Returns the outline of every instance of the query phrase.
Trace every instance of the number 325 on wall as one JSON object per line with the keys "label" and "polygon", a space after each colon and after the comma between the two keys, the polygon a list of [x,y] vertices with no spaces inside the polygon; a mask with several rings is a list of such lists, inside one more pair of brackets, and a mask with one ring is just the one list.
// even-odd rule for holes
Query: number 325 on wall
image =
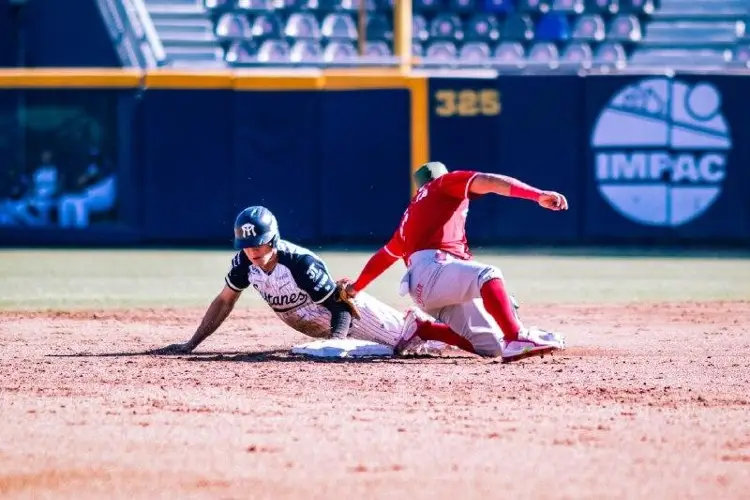
{"label": "number 325 on wall", "polygon": [[464,90],[439,90],[434,93],[435,105],[434,110],[437,115],[441,117],[464,117],[487,116],[495,116],[500,114],[502,108],[500,98],[500,92],[493,89],[484,89],[478,90],[466,89]]}

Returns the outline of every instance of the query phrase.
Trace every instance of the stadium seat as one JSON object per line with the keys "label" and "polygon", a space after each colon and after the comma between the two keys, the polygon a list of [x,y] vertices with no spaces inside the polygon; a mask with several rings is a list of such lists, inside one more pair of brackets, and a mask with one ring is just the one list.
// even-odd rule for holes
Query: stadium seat
{"label": "stadium seat", "polygon": [[355,13],[359,11],[361,2],[364,2],[365,8],[367,12],[373,12],[377,10],[377,2],[374,0],[340,0],[340,9]]}
{"label": "stadium seat", "polygon": [[594,55],[594,62],[601,65],[623,67],[627,59],[626,52],[621,44],[613,42],[605,42],[596,49]]}
{"label": "stadium seat", "polygon": [[314,40],[320,39],[321,35],[317,20],[313,14],[309,13],[302,13],[298,12],[290,15],[285,26],[284,35],[289,38],[297,39]]}
{"label": "stadium seat", "polygon": [[455,59],[457,56],[457,49],[454,43],[447,41],[439,41],[431,44],[427,49],[425,55],[425,59],[446,61]]}
{"label": "stadium seat", "polygon": [[580,17],[576,23],[573,30],[572,37],[573,40],[584,41],[604,41],[606,34],[606,27],[603,19],[598,14],[588,14]]}
{"label": "stadium seat", "polygon": [[299,40],[292,46],[290,54],[290,60],[293,62],[318,62],[322,55],[322,49],[317,41],[309,40]]}
{"label": "stadium seat", "polygon": [[256,61],[255,53],[256,55],[256,48],[252,42],[245,40],[233,42],[226,51],[225,60],[229,63],[244,63]]}
{"label": "stadium seat", "polygon": [[459,13],[464,14],[469,14],[473,13],[477,11],[477,0],[449,0],[450,7],[450,11]]}
{"label": "stadium seat", "polygon": [[282,33],[282,28],[280,19],[277,17],[275,13],[266,13],[257,15],[252,24],[251,30],[252,38],[260,40],[275,38],[280,38]]}
{"label": "stadium seat", "polygon": [[525,60],[525,55],[523,45],[517,42],[501,42],[495,49],[493,55],[495,61],[505,64],[512,64],[521,65]]}
{"label": "stadium seat", "polygon": [[589,44],[582,42],[574,42],[566,46],[561,57],[562,62],[577,64],[586,67],[590,67],[593,57],[593,52]]}
{"label": "stadium seat", "polygon": [[365,45],[364,55],[370,58],[389,57],[393,55],[387,43],[383,41],[368,41]]}
{"label": "stadium seat", "polygon": [[515,5],[514,0],[483,0],[483,9],[485,12],[496,13],[507,13],[515,11]]}
{"label": "stadium seat", "polygon": [[532,21],[528,16],[515,14],[512,14],[507,17],[502,30],[502,38],[509,41],[526,41],[534,39],[534,27]]}
{"label": "stadium seat", "polygon": [[441,0],[412,0],[413,12],[426,13],[436,13],[442,10]]}
{"label": "stadium seat", "polygon": [[354,45],[348,42],[340,42],[336,41],[328,44],[324,51],[323,57],[326,62],[341,62],[354,60],[358,57],[358,53]]}
{"label": "stadium seat", "polygon": [[423,16],[414,14],[412,18],[412,36],[413,40],[417,40],[422,42],[426,41],[429,37],[428,25],[426,20]]}
{"label": "stadium seat", "polygon": [[274,10],[279,11],[293,12],[301,10],[300,0],[273,0]]}
{"label": "stadium seat", "polygon": [[553,12],[544,15],[536,25],[535,34],[535,39],[543,41],[563,41],[569,39],[571,30],[566,15]]}
{"label": "stadium seat", "polygon": [[625,13],[631,13],[637,15],[651,15],[655,11],[656,7],[654,0],[620,0],[620,12]]}
{"label": "stadium seat", "polygon": [[554,3],[552,5],[552,11],[563,12],[570,15],[577,15],[583,13],[585,8],[584,0],[554,0]]}
{"label": "stadium seat", "polygon": [[351,41],[356,40],[358,36],[356,24],[348,14],[338,13],[333,13],[327,15],[323,20],[321,27],[321,32],[323,37],[329,40],[346,40]]}
{"label": "stadium seat", "polygon": [[287,42],[280,40],[266,40],[260,47],[257,54],[257,61],[262,62],[288,62],[290,53],[290,48]]}
{"label": "stadium seat", "polygon": [[249,38],[251,37],[251,30],[250,25],[245,15],[228,12],[223,14],[216,23],[215,32],[218,38],[222,41]]}
{"label": "stadium seat", "polygon": [[491,54],[489,46],[483,42],[468,42],[463,45],[459,51],[458,58],[463,61],[468,62],[485,62],[490,58]]}
{"label": "stadium seat", "polygon": [[592,14],[607,15],[616,14],[619,10],[619,2],[616,0],[586,0],[586,12]]}
{"label": "stadium seat", "polygon": [[500,26],[496,18],[489,14],[482,14],[480,13],[469,19],[465,25],[464,38],[467,41],[473,41],[488,42],[498,40],[500,36]]}
{"label": "stadium seat", "polygon": [[627,42],[636,42],[641,40],[642,36],[641,24],[636,16],[624,14],[626,15],[618,15],[610,24],[607,34],[607,39],[612,41]]}
{"label": "stadium seat", "polygon": [[527,60],[537,63],[543,64],[553,68],[559,61],[559,51],[554,43],[546,42],[533,44],[528,54]]}
{"label": "stadium seat", "polygon": [[422,57],[424,54],[424,48],[422,44],[418,42],[413,41],[411,45],[412,47],[412,56],[415,57]]}
{"label": "stadium seat", "polygon": [[740,46],[735,49],[733,56],[733,63],[736,65],[750,67],[750,46]]}
{"label": "stadium seat", "polygon": [[463,38],[463,34],[461,26],[461,21],[459,17],[452,14],[446,14],[441,14],[435,17],[430,25],[429,31],[430,39],[433,40],[460,40]]}
{"label": "stadium seat", "polygon": [[270,0],[237,0],[235,7],[235,9],[241,11],[249,13],[268,12],[272,11],[274,8],[273,2]]}
{"label": "stadium seat", "polygon": [[519,12],[527,14],[542,14],[548,12],[550,9],[550,4],[552,0],[517,0],[517,8]]}

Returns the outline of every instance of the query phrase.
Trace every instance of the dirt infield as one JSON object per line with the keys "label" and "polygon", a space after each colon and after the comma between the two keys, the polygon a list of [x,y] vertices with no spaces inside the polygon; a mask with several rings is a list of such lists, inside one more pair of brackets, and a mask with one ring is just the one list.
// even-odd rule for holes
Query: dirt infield
{"label": "dirt infield", "polygon": [[288,347],[305,340],[268,314],[237,310],[224,327],[191,356],[160,357],[137,354],[144,350],[188,339],[203,310],[145,310],[122,312],[0,312],[0,409],[0,493],[1,497],[90,498],[381,498],[396,492],[403,498],[600,498],[742,498],[750,487],[750,302],[611,306],[532,306],[522,310],[525,320],[565,332],[571,346],[564,354],[507,365],[470,356],[400,359],[365,362],[314,362],[287,356]]}

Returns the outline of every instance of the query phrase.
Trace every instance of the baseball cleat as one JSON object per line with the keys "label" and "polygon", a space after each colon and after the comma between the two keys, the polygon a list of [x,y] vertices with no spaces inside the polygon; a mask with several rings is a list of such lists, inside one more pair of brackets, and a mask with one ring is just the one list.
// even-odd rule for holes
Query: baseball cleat
{"label": "baseball cleat", "polygon": [[428,319],[425,314],[416,308],[409,308],[406,313],[404,326],[401,338],[394,348],[395,355],[402,355],[407,352],[414,351],[425,342],[416,334],[420,323]]}
{"label": "baseball cleat", "polygon": [[522,330],[519,334],[518,339],[504,342],[502,357],[503,362],[511,362],[530,357],[538,356],[542,357],[555,351],[565,349],[565,342],[564,337],[560,334],[539,329],[535,327]]}

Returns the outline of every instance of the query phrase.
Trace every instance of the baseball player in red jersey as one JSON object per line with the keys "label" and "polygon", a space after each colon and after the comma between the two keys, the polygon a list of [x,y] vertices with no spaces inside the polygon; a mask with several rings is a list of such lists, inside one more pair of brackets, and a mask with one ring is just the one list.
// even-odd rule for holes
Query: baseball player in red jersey
{"label": "baseball player in red jersey", "polygon": [[421,310],[444,322],[445,329],[432,328],[429,332],[432,338],[416,337],[404,338],[396,350],[406,349],[411,342],[422,340],[438,340],[482,356],[493,357],[501,356],[505,362],[548,353],[565,347],[564,338],[559,334],[523,326],[516,311],[516,304],[508,292],[499,269],[473,260],[466,238],[465,225],[470,200],[489,193],[531,200],[550,210],[567,210],[567,199],[559,193],[539,190],[513,178],[497,174],[468,171],[449,171],[441,162],[430,162],[421,167],[413,174],[419,188],[403,215],[399,226],[388,243],[370,258],[355,282],[347,284],[347,292],[354,296],[399,259],[404,260],[408,270],[401,282],[401,295],[408,293]]}

